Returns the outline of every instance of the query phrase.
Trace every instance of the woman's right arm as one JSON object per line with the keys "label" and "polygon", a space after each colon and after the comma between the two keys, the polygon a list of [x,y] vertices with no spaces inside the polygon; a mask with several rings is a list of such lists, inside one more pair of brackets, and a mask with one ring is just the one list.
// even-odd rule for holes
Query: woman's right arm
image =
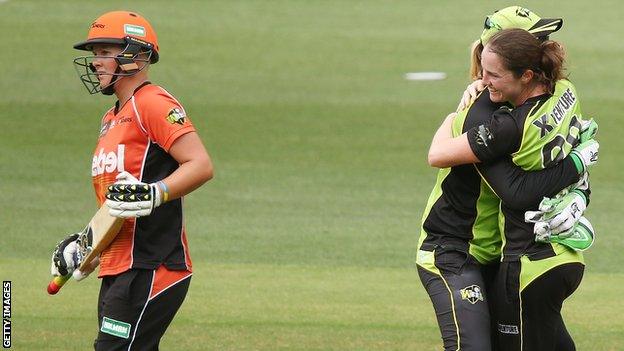
{"label": "woman's right arm", "polygon": [[502,108],[495,112],[489,122],[474,127],[457,137],[453,137],[451,126],[456,113],[452,113],[447,116],[435,134],[428,153],[429,164],[434,167],[443,168],[472,163],[489,162],[510,154],[518,149],[522,131],[518,130],[510,109]]}
{"label": "woman's right arm", "polygon": [[463,164],[476,163],[480,161],[473,152],[468,142],[466,134],[463,134],[457,137],[453,137],[452,130],[452,124],[457,113],[450,113],[445,119],[434,135],[428,154],[428,164],[433,167],[444,168]]}

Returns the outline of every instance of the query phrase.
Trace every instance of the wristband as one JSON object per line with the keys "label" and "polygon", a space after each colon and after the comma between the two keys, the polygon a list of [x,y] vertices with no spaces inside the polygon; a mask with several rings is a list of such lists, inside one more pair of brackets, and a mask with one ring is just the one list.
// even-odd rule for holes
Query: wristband
{"label": "wristband", "polygon": [[161,190],[162,192],[162,203],[168,202],[169,192],[167,185],[162,181],[158,181],[157,184]]}
{"label": "wristband", "polygon": [[570,153],[571,160],[573,161],[578,173],[581,174],[585,172],[585,166],[579,155],[578,155],[574,152]]}

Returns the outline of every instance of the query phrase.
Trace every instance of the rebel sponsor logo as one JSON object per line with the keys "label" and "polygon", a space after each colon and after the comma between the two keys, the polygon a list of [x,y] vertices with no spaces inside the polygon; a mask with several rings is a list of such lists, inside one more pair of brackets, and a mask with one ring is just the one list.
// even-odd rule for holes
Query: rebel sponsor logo
{"label": "rebel sponsor logo", "polygon": [[100,175],[104,173],[112,173],[114,172],[119,173],[124,171],[125,148],[125,144],[119,144],[116,151],[105,152],[104,148],[100,148],[98,152],[93,156],[92,167],[92,176],[96,176]]}
{"label": "rebel sponsor logo", "polygon": [[484,300],[481,288],[477,285],[470,285],[460,290],[460,293],[462,300],[466,300],[470,302],[471,304],[475,304],[480,301],[484,301]]}

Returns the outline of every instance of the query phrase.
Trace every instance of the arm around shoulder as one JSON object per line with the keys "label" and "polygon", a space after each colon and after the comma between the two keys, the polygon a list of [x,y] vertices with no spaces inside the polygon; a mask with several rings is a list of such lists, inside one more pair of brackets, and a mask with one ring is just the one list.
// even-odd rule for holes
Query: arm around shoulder
{"label": "arm around shoulder", "polygon": [[507,207],[515,209],[524,210],[530,208],[536,208],[544,196],[552,197],[563,189],[578,181],[579,175],[570,157],[568,157],[553,167],[535,171],[525,171],[521,168],[513,163],[511,158],[504,158],[494,162],[479,164],[477,168],[488,184]]}
{"label": "arm around shoulder", "polygon": [[435,134],[432,141],[428,154],[428,162],[431,167],[444,168],[464,164],[480,162],[470,147],[466,134],[463,134],[457,137],[453,137],[452,132],[452,123],[457,113],[450,113],[445,119]]}

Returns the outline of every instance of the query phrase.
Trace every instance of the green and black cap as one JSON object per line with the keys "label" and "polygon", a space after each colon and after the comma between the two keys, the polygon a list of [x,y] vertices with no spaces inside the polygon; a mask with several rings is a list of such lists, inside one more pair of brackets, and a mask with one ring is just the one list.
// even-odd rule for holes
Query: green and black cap
{"label": "green and black cap", "polygon": [[523,29],[528,31],[538,38],[546,38],[550,34],[559,30],[563,24],[563,19],[559,18],[542,18],[528,9],[518,6],[512,6],[500,10],[486,17],[484,25],[484,29],[480,37],[481,42],[484,46],[494,34],[504,29],[515,28]]}

